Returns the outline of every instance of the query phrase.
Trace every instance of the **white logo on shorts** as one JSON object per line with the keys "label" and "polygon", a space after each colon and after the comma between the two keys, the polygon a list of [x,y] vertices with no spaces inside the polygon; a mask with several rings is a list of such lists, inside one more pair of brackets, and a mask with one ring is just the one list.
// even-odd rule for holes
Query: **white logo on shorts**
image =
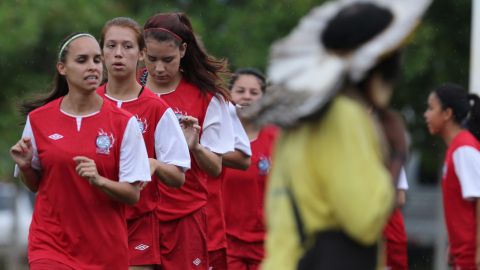
{"label": "white logo on shorts", "polygon": [[53,134],[49,136],[48,137],[53,140],[58,140],[62,138],[63,138],[63,136],[57,133]]}
{"label": "white logo on shorts", "polygon": [[134,248],[137,250],[143,251],[149,248],[149,246],[144,244],[141,244],[137,246]]}
{"label": "white logo on shorts", "polygon": [[197,258],[194,260],[193,261],[192,263],[196,266],[199,266],[202,262],[200,258]]}

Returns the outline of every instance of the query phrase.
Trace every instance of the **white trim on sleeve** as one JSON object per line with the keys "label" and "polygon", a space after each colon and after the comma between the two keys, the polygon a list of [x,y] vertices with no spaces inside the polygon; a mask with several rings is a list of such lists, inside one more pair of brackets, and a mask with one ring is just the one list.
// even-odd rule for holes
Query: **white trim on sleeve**
{"label": "white trim on sleeve", "polygon": [[218,97],[214,96],[209,103],[202,128],[202,134],[200,140],[200,144],[209,150],[213,152],[221,155],[234,150],[234,141],[235,141],[232,123],[229,114],[227,101],[220,101]]}
{"label": "white trim on sleeve", "polygon": [[252,155],[249,138],[237,114],[235,106],[231,103],[229,103],[228,110],[229,108],[229,113],[233,127],[234,137],[234,148],[244,153],[245,155],[250,156]]}
{"label": "white trim on sleeve", "polygon": [[405,168],[403,166],[400,171],[400,176],[399,174],[397,188],[399,190],[408,190],[409,188],[406,172]]}
{"label": "white trim on sleeve", "polygon": [[128,122],[122,140],[120,151],[119,182],[127,182],[132,183],[138,181],[151,181],[150,168],[148,157],[144,140],[137,121],[133,115]]}
{"label": "white trim on sleeve", "polygon": [[[25,138],[27,137],[31,138],[31,139],[33,154],[31,165],[32,168],[36,170],[41,171],[41,166],[40,161],[38,156],[38,152],[35,140],[31,126],[30,121],[28,115],[27,118],[26,122],[21,138]],[[14,177],[16,177],[17,178],[20,174],[20,170],[17,164],[15,166],[14,173]]]}
{"label": "white trim on sleeve", "polygon": [[461,146],[454,151],[452,155],[454,166],[455,172],[458,177],[462,191],[462,195],[464,199],[480,198],[480,152],[472,146]]}
{"label": "white trim on sleeve", "polygon": [[171,108],[168,108],[163,115],[157,124],[154,135],[155,139],[155,151],[157,160],[167,164],[171,164],[180,167],[184,172],[190,168],[191,164],[189,149],[177,118],[175,114]]}

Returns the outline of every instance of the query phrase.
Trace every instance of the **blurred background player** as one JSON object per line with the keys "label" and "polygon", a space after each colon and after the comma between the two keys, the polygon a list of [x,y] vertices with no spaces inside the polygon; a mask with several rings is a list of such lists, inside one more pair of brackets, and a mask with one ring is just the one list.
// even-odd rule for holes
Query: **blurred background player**
{"label": "blurred background player", "polygon": [[448,83],[440,86],[431,92],[428,98],[428,107],[424,114],[425,120],[429,131],[432,135],[441,136],[448,148],[446,152],[442,172],[442,190],[445,219],[449,243],[449,263],[453,269],[464,269],[471,270],[480,269],[480,223],[479,219],[480,185],[480,169],[479,165],[480,159],[480,98],[474,94],[468,94],[464,88],[458,85]]}
{"label": "blurred background player", "polygon": [[[241,118],[242,124],[248,135],[252,152],[251,164],[246,171],[226,168],[223,178],[223,198],[227,236],[227,254],[229,270],[257,270],[264,256],[265,225],[264,218],[264,205],[266,182],[268,174],[272,165],[273,148],[278,134],[278,129],[272,125],[261,128],[255,125],[248,119]],[[233,101],[239,110],[246,108],[261,98],[266,90],[266,79],[261,72],[253,68],[244,68],[236,71],[231,78],[229,85]]]}

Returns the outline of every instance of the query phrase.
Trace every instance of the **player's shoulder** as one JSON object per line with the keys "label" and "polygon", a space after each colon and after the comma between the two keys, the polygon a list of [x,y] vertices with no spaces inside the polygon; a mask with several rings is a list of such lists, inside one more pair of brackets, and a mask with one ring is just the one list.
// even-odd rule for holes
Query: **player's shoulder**
{"label": "player's shoulder", "polygon": [[60,104],[63,97],[60,97],[49,102],[44,105],[37,108],[33,110],[28,114],[30,118],[34,117],[33,118],[40,116],[40,117],[44,117],[53,113],[58,113],[60,110]]}

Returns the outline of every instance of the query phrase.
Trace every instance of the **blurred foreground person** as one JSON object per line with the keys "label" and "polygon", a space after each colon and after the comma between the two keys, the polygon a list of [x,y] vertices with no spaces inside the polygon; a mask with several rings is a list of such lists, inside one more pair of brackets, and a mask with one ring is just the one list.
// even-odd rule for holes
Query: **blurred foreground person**
{"label": "blurred foreground person", "polygon": [[371,104],[389,94],[392,86],[389,74],[399,68],[394,59],[407,38],[412,32],[430,1],[392,1],[348,1],[330,2],[312,10],[289,36],[275,44],[272,49],[269,77],[274,85],[261,101],[244,112],[245,116],[256,120],[257,124],[276,123],[285,129],[278,142],[268,187],[266,207],[267,222],[266,257],[261,269],[363,269],[374,269],[378,266],[377,247],[384,225],[392,210],[394,191],[387,167],[387,146],[381,143],[384,137],[380,127],[368,110]]}
{"label": "blurred foreground person", "polygon": [[449,241],[449,264],[456,270],[473,270],[480,269],[479,226],[480,180],[480,98],[474,94],[468,94],[464,88],[458,85],[450,84],[444,84],[435,89],[428,97],[428,106],[424,116],[430,133],[441,137],[448,147],[445,157],[442,172],[442,188],[444,212]]}

